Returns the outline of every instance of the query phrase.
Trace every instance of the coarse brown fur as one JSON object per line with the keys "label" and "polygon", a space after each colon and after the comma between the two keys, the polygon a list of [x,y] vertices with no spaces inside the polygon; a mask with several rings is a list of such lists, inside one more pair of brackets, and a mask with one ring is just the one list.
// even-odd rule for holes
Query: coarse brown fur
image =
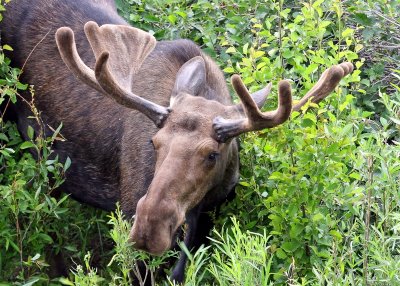
{"label": "coarse brown fur", "polygon": [[[134,215],[137,200],[144,195],[152,178],[154,163],[153,149],[149,141],[158,130],[145,116],[136,111],[117,105],[110,99],[89,88],[74,77],[62,61],[55,44],[54,35],[58,27],[67,26],[74,30],[78,49],[81,56],[89,66],[94,66],[94,59],[88,42],[83,32],[83,26],[88,20],[96,21],[99,25],[107,23],[126,24],[113,10],[102,7],[102,3],[111,1],[92,1],[14,0],[6,7],[7,11],[1,24],[2,32],[2,41],[12,46],[15,50],[11,55],[13,65],[21,67],[25,64],[21,80],[34,85],[36,97],[35,102],[44,122],[53,128],[57,128],[59,124],[63,124],[62,135],[66,138],[66,142],[57,142],[55,146],[56,152],[64,159],[68,156],[74,161],[67,175],[67,179],[61,188],[72,194],[76,199],[107,210],[113,209],[122,194],[135,190],[139,192],[134,198],[127,196],[123,203],[130,205],[127,215]],[[218,67],[192,42],[185,40],[160,42],[142,66],[140,75],[133,84],[135,90],[141,97],[149,99],[161,105],[168,106],[170,93],[172,89],[177,71],[187,60],[200,55],[206,59],[208,88],[203,96],[225,103],[230,103],[223,76]],[[25,115],[31,114],[27,107],[21,102],[17,107],[19,128],[26,138],[26,128],[28,124],[34,125],[33,121],[28,123]],[[121,174],[127,174],[127,182],[120,178]],[[142,79],[157,79],[150,82]],[[54,11],[65,11],[56,15]]]}
{"label": "coarse brown fur", "polygon": [[[105,24],[128,25],[117,13],[112,1],[13,0],[8,6],[1,25],[3,42],[12,46],[15,50],[11,55],[13,65],[24,68],[21,80],[35,86],[35,103],[46,126],[51,126],[45,131],[51,134],[51,129],[63,124],[62,133],[66,140],[55,142],[54,149],[61,159],[71,158],[72,164],[66,175],[66,181],[60,188],[79,201],[107,210],[113,210],[116,202],[120,200],[125,217],[130,218],[135,214],[138,201],[142,198],[142,219],[135,220],[137,231],[132,231],[132,235],[140,248],[146,249],[154,253],[161,253],[173,244],[171,234],[167,230],[173,228],[173,232],[190,214],[196,222],[201,213],[208,211],[224,202],[238,180],[238,147],[235,139],[225,143],[217,143],[212,126],[212,119],[224,112],[224,106],[231,103],[224,77],[218,66],[191,41],[183,40],[158,42],[155,48],[143,63],[132,83],[132,91],[141,97],[163,106],[168,106],[180,68],[191,59],[201,56],[205,67],[205,82],[196,96],[179,91],[170,114],[160,131],[146,116],[139,112],[117,104],[111,99],[99,93],[75,78],[62,61],[53,36],[57,29],[64,26],[70,27],[74,32],[78,50],[81,57],[88,66],[93,68],[95,61],[89,44],[83,32],[85,22],[94,21],[100,25]],[[35,122],[27,118],[30,114],[29,107],[20,101],[14,108],[19,129],[25,139],[28,125],[32,125],[39,132]],[[205,160],[211,151],[221,153],[215,166]],[[163,150],[154,150],[151,140],[156,144],[163,145]],[[177,274],[178,280],[182,280],[184,262]],[[207,234],[197,232],[200,240]]]}

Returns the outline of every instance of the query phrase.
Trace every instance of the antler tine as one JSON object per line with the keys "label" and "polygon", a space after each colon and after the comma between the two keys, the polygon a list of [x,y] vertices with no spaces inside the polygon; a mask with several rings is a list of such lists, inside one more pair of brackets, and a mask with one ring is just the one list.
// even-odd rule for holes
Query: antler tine
{"label": "antler tine", "polygon": [[231,79],[232,84],[236,92],[240,98],[246,115],[248,119],[249,123],[249,128],[252,130],[257,130],[265,128],[271,128],[283,123],[289,118],[291,110],[292,99],[291,98],[291,88],[289,82],[285,80],[279,81],[279,104],[277,110],[262,113],[248,91],[241,79],[239,75],[233,75]]}
{"label": "antler tine", "polygon": [[81,59],[77,51],[76,46],[74,35],[73,31],[68,27],[62,27],[57,30],[55,36],[57,45],[62,59],[67,66],[79,79],[93,88],[98,91],[104,93],[104,91],[97,82],[94,71],[87,66]]}
{"label": "antler tine", "polygon": [[246,116],[245,118],[235,119],[225,119],[219,116],[214,119],[213,124],[214,129],[217,134],[217,141],[224,142],[228,139],[245,132],[260,130],[266,128],[271,128],[283,123],[288,119],[291,113],[292,106],[291,89],[289,82],[285,80],[279,81],[279,104],[277,109],[273,111],[261,112],[253,98],[251,96],[241,79],[239,75],[233,75],[231,79],[234,88],[241,100],[244,112]]}
{"label": "antler tine", "polygon": [[120,104],[129,108],[135,109],[141,112],[151,119],[152,119],[156,126],[161,127],[163,122],[168,115],[170,111],[169,109],[162,106],[156,104],[141,97],[137,96],[128,90],[120,87],[114,78],[107,65],[109,57],[109,52],[103,52],[99,57],[96,62],[95,73],[96,78],[100,85],[107,93],[113,97],[116,102]]}
{"label": "antler tine", "polygon": [[291,88],[289,82],[285,80],[279,81],[279,105],[276,110],[262,113],[254,100],[238,75],[232,76],[232,84],[242,103],[242,108],[234,107],[227,108],[228,115],[232,109],[240,113],[244,113],[245,117],[237,119],[226,119],[219,116],[214,119],[213,124],[214,129],[217,135],[217,140],[223,142],[233,137],[245,132],[260,130],[266,128],[271,128],[283,123],[289,118],[292,110],[296,111],[300,110],[302,106],[309,101],[317,103],[324,99],[338,84],[342,78],[352,72],[354,67],[351,63],[345,62],[327,69],[323,74],[315,86],[292,108]]}
{"label": "antler tine", "polygon": [[353,71],[354,67],[352,63],[348,62],[345,62],[338,65],[333,66],[328,69],[324,71],[319,80],[311,90],[293,107],[293,111],[299,111],[303,105],[307,103],[311,98],[311,102],[315,103],[319,103],[321,101],[335,89],[341,79]]}
{"label": "antler tine", "polygon": [[73,31],[67,27],[63,27],[57,30],[56,35],[56,41],[62,58],[70,70],[82,81],[98,91],[112,98],[121,105],[140,111],[153,121],[160,128],[169,113],[169,109],[142,98],[132,93],[131,88],[132,80],[138,71],[144,60],[153,49],[156,43],[154,37],[143,31],[132,27],[121,25],[104,25],[100,27],[94,22],[88,22],[85,26],[85,32],[95,55],[96,60],[95,71],[86,66],[80,57],[77,51]]}

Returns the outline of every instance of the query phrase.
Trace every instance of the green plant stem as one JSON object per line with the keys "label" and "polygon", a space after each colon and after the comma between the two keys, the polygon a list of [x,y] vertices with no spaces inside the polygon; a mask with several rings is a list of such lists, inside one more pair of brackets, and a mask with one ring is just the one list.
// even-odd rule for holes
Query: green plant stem
{"label": "green plant stem", "polygon": [[371,204],[371,196],[373,180],[373,170],[374,162],[372,156],[368,156],[367,158],[368,176],[368,181],[367,186],[368,190],[367,197],[367,207],[365,221],[365,236],[364,241],[365,239],[364,246],[364,259],[363,263],[364,273],[363,272],[365,286],[369,286],[368,275],[368,258],[369,252],[368,254],[370,234],[369,232],[370,230],[370,226]]}

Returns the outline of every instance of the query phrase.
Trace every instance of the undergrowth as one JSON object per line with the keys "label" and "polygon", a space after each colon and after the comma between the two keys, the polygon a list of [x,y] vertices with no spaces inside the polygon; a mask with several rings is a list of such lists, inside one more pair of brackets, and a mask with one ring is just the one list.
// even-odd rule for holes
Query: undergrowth
{"label": "undergrowth", "polygon": [[[300,112],[294,112],[288,122],[276,128],[241,136],[241,177],[236,199],[223,207],[210,236],[210,245],[193,252],[180,245],[187,252],[186,285],[400,285],[400,132],[400,69],[399,58],[390,47],[398,45],[399,11],[392,2],[355,0],[347,1],[240,1],[117,0],[120,12],[135,26],[151,32],[159,39],[189,38],[197,43],[218,62],[228,78],[235,73],[239,73],[250,90],[256,90],[270,82],[274,85],[282,78],[290,79],[295,97],[300,98],[313,86],[325,68],[344,61],[352,61],[356,70],[344,79],[332,95],[318,106],[307,106]],[[71,161],[60,162],[50,147],[55,141],[62,140],[62,126],[53,126],[54,135],[33,134],[33,128],[19,131],[28,134],[29,140],[22,141],[14,121],[6,120],[4,111],[11,109],[13,104],[21,104],[32,111],[31,124],[43,126],[34,104],[34,88],[19,81],[20,70],[12,68],[3,51],[0,55],[0,102],[2,111],[0,125],[0,228],[0,285],[130,285],[134,279],[151,281],[153,285],[173,285],[172,281],[157,279],[159,266],[178,254],[171,252],[158,259],[133,250],[127,241],[130,224],[119,211],[109,214],[80,205],[63,194],[55,194]],[[51,259],[62,251],[67,258],[66,263],[71,270],[66,277],[50,279],[48,270]],[[275,87],[265,108],[272,109],[277,104]],[[137,261],[144,261],[145,272],[139,272]],[[6,43],[2,43],[2,50],[13,50]]]}

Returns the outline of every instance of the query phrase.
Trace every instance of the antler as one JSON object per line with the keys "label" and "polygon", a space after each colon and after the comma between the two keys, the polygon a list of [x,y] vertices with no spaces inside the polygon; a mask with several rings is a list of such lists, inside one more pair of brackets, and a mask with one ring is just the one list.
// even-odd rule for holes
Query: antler
{"label": "antler", "polygon": [[133,78],[137,73],[144,60],[155,47],[156,41],[153,36],[141,30],[132,27],[120,25],[104,25],[100,27],[94,22],[89,22],[85,24],[84,30],[96,58],[95,71],[89,68],[81,59],[77,51],[73,32],[70,28],[66,27],[59,28],[56,33],[56,41],[61,57],[70,70],[82,81],[98,91],[113,98],[116,102],[129,108],[136,109],[144,114],[160,127],[169,113],[168,109],[138,96],[131,92],[131,86]]}
{"label": "antler", "polygon": [[348,62],[345,62],[338,65],[333,66],[323,72],[323,73],[318,81],[310,91],[293,107],[293,111],[299,111],[303,105],[307,103],[311,98],[311,102],[315,103],[319,103],[321,101],[331,93],[336,87],[339,83],[342,78],[346,76],[353,71],[354,67],[352,63]]}
{"label": "antler", "polygon": [[237,119],[226,119],[219,116],[214,119],[213,124],[214,129],[217,135],[217,141],[224,142],[230,138],[234,137],[246,132],[260,130],[267,128],[271,128],[281,124],[289,118],[292,110],[296,111],[300,110],[302,106],[310,100],[315,103],[322,101],[329,93],[333,91],[342,78],[348,74],[353,70],[353,64],[346,62],[339,65],[335,65],[324,72],[315,86],[292,108],[291,88],[289,82],[285,80],[279,82],[278,90],[279,102],[278,107],[275,111],[261,112],[255,101],[246,88],[241,79],[238,75],[233,75],[231,80],[234,88],[241,100],[242,106],[242,110],[244,111],[245,117]]}

